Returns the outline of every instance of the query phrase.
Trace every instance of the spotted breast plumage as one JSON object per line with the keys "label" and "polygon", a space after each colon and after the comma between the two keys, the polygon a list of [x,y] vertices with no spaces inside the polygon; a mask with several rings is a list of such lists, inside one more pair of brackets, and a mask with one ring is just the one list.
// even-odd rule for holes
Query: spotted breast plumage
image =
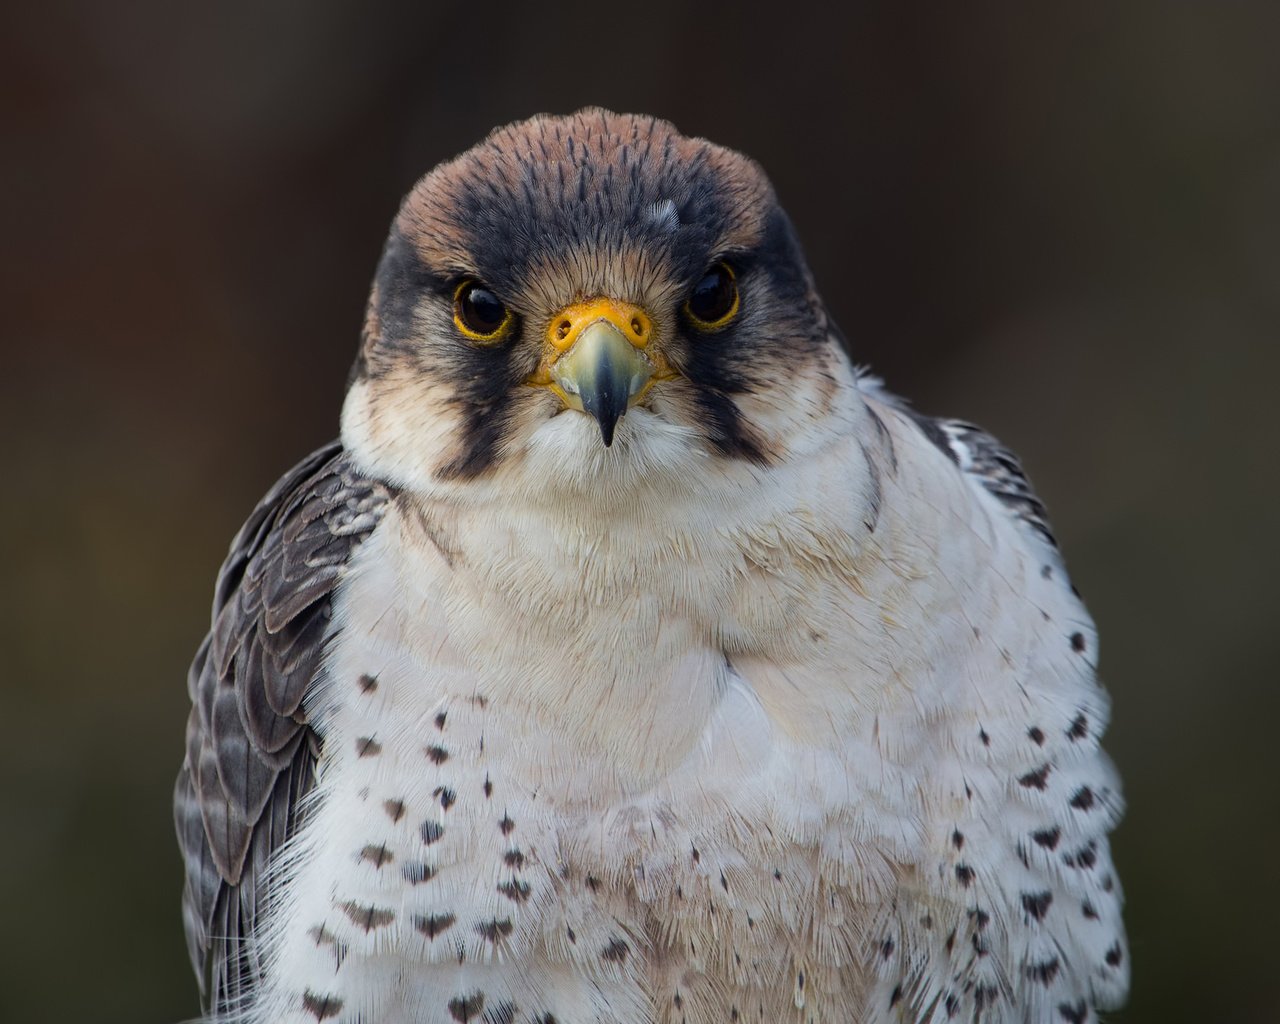
{"label": "spotted breast plumage", "polygon": [[509,125],[417,183],[397,214],[377,272],[337,441],[285,475],[238,534],[218,581],[212,628],[191,669],[187,753],[175,793],[188,941],[211,1021],[391,1024],[708,1024],[712,1022],[1086,1022],[1123,1001],[1129,967],[1108,836],[1122,812],[1117,776],[1099,745],[1109,706],[1096,677],[1096,631],[1068,579],[1042,507],[1013,455],[975,426],[921,416],[851,365],[766,177],[750,160],[651,119],[592,110]]}

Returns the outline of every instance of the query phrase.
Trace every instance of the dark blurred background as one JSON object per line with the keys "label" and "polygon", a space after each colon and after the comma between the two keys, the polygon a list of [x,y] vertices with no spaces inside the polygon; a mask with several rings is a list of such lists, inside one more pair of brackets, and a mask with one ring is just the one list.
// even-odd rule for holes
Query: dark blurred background
{"label": "dark blurred background", "polygon": [[510,119],[592,103],[655,113],[761,160],[797,223],[822,290],[854,350],[925,411],[976,419],[1020,451],[1052,513],[1076,580],[1100,624],[1115,717],[1108,744],[1125,777],[1131,810],[1114,843],[1128,897],[1135,989],[1121,1021],[1276,1021],[1280,774],[1275,767],[1280,631],[1276,626],[1280,248],[1280,5],[1269,3],[890,4],[827,14],[795,3],[542,5],[337,3],[48,3],[0,13],[4,140],[0,184],[4,357],[0,376],[3,705],[0,711],[0,1020],[170,1023],[197,1011],[179,918],[180,865],[170,827],[170,783],[182,755],[186,664],[206,626],[214,573],[241,519],[280,472],[333,434],[369,278],[400,196],[420,174]]}

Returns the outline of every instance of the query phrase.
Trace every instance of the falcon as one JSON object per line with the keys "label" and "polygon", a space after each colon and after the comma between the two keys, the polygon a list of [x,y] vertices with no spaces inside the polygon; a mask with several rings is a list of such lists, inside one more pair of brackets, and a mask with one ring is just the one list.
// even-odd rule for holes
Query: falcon
{"label": "falcon", "polygon": [[1109,707],[1096,675],[1097,637],[1017,458],[977,426],[921,416],[851,364],[768,180],[753,161],[654,119],[593,110],[511,124],[424,177],[403,201],[380,259],[336,440],[279,480],[237,535],[217,582],[211,630],[192,664],[186,753],[176,790],[186,934],[210,1020],[263,1024],[680,1024],[981,1021],[1086,1023],[1124,999],[1129,966],[1108,836],[1122,812],[1117,774],[1099,745]]}

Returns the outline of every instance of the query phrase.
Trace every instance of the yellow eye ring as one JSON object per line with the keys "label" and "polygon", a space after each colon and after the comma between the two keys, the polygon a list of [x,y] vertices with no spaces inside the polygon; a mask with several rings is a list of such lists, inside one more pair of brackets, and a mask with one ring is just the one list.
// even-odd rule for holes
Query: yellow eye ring
{"label": "yellow eye ring", "polygon": [[729,324],[740,312],[740,297],[735,274],[728,264],[720,262],[710,268],[692,289],[683,307],[684,312],[694,327],[701,331],[717,331]]}
{"label": "yellow eye ring", "polygon": [[470,340],[490,344],[501,340],[508,335],[515,319],[514,314],[489,288],[474,279],[463,279],[455,289],[453,299],[453,320],[459,331]]}

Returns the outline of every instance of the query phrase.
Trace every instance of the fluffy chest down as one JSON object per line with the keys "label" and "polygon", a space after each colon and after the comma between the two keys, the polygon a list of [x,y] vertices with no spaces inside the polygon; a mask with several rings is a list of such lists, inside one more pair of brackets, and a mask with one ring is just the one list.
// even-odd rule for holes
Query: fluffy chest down
{"label": "fluffy chest down", "polygon": [[[342,1017],[357,1008],[377,1021],[492,1020],[621,1021],[712,1019],[728,1000],[756,1020],[765,1003],[802,1007],[824,965],[805,968],[795,929],[838,946],[836,918],[854,912],[835,897],[815,908],[821,882],[815,848],[798,851],[791,840],[794,808],[809,805],[814,779],[787,778],[789,754],[752,687],[733,670],[716,632],[742,585],[737,566],[721,566],[714,550],[698,553],[703,572],[680,550],[647,553],[652,578],[631,578],[614,565],[596,587],[558,578],[554,567],[497,547],[487,565],[540,574],[565,591],[564,607],[551,609],[494,580],[478,555],[466,557],[421,517],[393,516],[361,550],[334,610],[338,628],[322,690],[311,713],[326,737],[312,815],[290,852],[273,938],[279,960],[259,1012],[298,1019]],[[824,966],[855,971],[852,950]],[[843,776],[837,763],[809,766]],[[557,564],[592,558],[579,550]]]}
{"label": "fluffy chest down", "polygon": [[[954,699],[954,632],[968,622],[935,621],[938,650],[893,626],[911,596],[912,562],[946,564],[937,552],[896,544],[898,565],[879,558],[859,577],[840,556],[837,536],[778,537],[771,513],[706,535],[697,552],[679,543],[649,546],[641,560],[575,541],[571,523],[552,544],[530,523],[507,535],[484,522],[479,539],[402,507],[361,548],[335,603],[335,633],[323,683],[308,709],[325,742],[310,814],[278,866],[275,913],[266,939],[272,963],[253,1020],[588,1022],[890,1019],[954,1005],[1014,1006],[1015,991],[1059,938],[1032,934],[996,900],[1002,871],[1046,874],[1037,849],[1019,865],[1014,835],[989,836],[1000,814],[1023,815],[1009,827],[1033,832],[1044,819],[1011,769],[991,770],[978,710],[1001,703],[1001,673],[982,659],[1028,661],[1030,653],[995,642],[987,656],[964,647],[965,672],[990,678],[991,690]],[[1044,901],[1028,881],[1033,911]]]}

